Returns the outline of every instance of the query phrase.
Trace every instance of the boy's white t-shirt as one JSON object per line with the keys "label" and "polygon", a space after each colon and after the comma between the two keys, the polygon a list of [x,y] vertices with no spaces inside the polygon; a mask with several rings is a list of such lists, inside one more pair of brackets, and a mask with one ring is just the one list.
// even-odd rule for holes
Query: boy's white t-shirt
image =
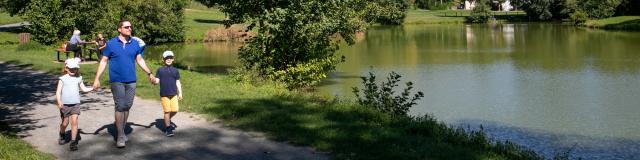
{"label": "boy's white t-shirt", "polygon": [[62,87],[61,100],[63,104],[76,104],[80,103],[79,85],[82,83],[82,77],[72,77],[67,74],[59,78],[62,82],[63,86]]}

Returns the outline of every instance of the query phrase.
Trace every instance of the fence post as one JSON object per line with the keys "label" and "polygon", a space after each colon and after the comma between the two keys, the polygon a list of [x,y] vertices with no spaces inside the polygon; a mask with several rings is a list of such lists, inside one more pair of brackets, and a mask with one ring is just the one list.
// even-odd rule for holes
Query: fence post
{"label": "fence post", "polygon": [[30,38],[30,33],[19,33],[19,43],[22,44],[28,43]]}

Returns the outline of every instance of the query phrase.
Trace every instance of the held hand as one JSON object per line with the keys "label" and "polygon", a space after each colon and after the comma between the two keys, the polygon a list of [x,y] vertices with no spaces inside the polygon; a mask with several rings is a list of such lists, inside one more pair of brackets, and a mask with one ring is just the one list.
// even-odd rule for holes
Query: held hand
{"label": "held hand", "polygon": [[61,104],[59,104],[56,106],[60,109],[63,109],[65,107]]}
{"label": "held hand", "polygon": [[94,91],[98,91],[100,86],[100,83],[98,80],[94,81],[93,85],[92,86],[92,87]]}
{"label": "held hand", "polygon": [[149,74],[149,79],[152,84],[156,84],[155,80],[155,76],[153,74]]}
{"label": "held hand", "polygon": [[183,100],[183,98],[182,94],[179,94],[178,96],[178,100],[181,100],[179,101]]}

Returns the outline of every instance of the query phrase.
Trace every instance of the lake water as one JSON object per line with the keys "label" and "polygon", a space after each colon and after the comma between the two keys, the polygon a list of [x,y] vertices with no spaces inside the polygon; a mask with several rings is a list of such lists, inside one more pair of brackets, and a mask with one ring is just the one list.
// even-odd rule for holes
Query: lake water
{"label": "lake water", "polygon": [[[320,85],[319,92],[330,96],[353,97],[351,87],[360,86],[360,77],[373,70],[380,80],[391,71],[401,74],[404,80],[413,81],[415,89],[422,91],[426,94],[410,112],[414,115],[430,114],[449,124],[475,129],[482,125],[487,134],[498,140],[509,140],[528,147],[547,156],[570,149],[573,156],[589,159],[640,159],[635,155],[640,155],[640,32],[619,32],[588,29],[559,24],[537,23],[486,25],[417,25],[372,27],[352,46],[343,46],[337,54],[346,56],[346,62],[339,65],[334,73]],[[147,59],[159,59],[162,50],[171,49],[177,53],[177,61],[196,70],[208,72],[220,72],[237,64],[237,49],[241,44],[221,42],[204,44],[171,44],[149,47]]]}

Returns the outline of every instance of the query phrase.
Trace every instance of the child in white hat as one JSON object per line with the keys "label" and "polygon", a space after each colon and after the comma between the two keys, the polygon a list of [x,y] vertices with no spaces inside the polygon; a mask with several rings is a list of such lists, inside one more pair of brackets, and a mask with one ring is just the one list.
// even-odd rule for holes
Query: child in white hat
{"label": "child in white hat", "polygon": [[88,92],[93,90],[93,88],[87,87],[83,84],[82,79],[79,73],[79,59],[67,59],[65,62],[64,72],[65,74],[59,78],[59,79],[56,91],[56,96],[57,106],[61,115],[61,121],[59,133],[60,137],[58,142],[61,146],[66,143],[65,135],[67,126],[71,120],[71,137],[70,150],[74,151],[78,149],[77,131],[78,125],[78,117],[80,114],[80,98],[79,91]]}

